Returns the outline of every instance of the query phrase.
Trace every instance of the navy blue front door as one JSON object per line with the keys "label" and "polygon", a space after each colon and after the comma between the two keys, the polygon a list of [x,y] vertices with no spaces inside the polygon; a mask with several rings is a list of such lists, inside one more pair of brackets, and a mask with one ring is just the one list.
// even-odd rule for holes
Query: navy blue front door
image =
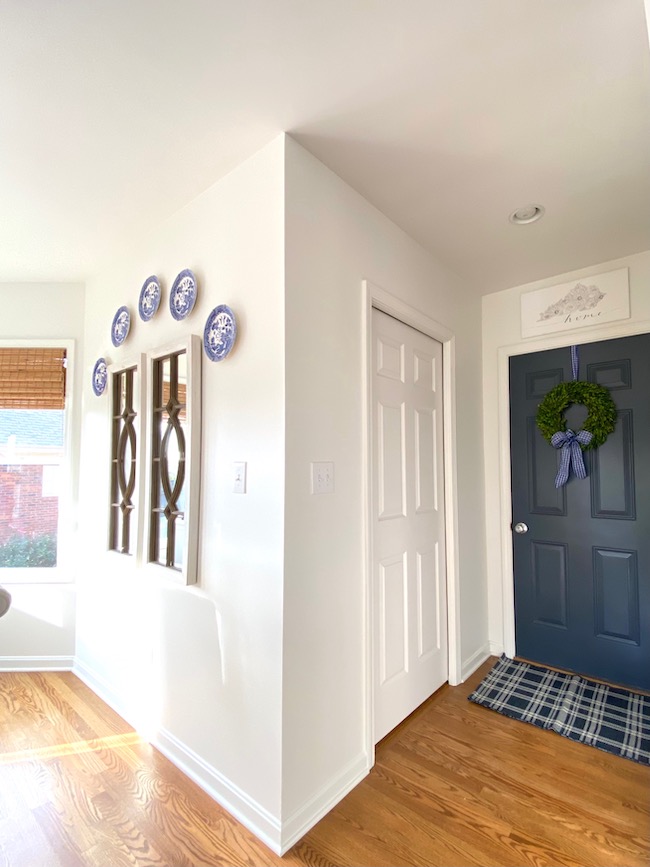
{"label": "navy blue front door", "polygon": [[[615,430],[601,447],[583,453],[588,475],[583,481],[571,475],[565,487],[554,488],[560,455],[540,434],[535,422],[538,405],[553,386],[572,379],[570,347],[510,358],[511,442],[516,649],[518,657],[650,691],[650,333],[625,338],[579,345],[580,379],[607,386],[619,412]],[[575,404],[567,410],[568,427],[579,431],[588,411]]]}

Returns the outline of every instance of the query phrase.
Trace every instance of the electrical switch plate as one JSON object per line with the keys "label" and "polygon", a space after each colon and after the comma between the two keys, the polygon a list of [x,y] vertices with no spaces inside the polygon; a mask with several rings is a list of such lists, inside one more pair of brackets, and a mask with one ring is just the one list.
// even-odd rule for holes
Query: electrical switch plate
{"label": "electrical switch plate", "polygon": [[233,466],[234,470],[234,475],[233,492],[242,494],[246,493],[246,472],[247,466],[246,462],[234,462]]}
{"label": "electrical switch plate", "polygon": [[325,494],[334,492],[334,462],[311,462],[311,494]]}

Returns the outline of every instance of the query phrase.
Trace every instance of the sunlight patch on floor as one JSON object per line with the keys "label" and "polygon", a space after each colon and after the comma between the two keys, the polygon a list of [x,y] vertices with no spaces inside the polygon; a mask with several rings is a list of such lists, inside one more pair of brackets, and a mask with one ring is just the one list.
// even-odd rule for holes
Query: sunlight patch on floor
{"label": "sunlight patch on floor", "polygon": [[4,753],[0,753],[0,765],[15,764],[27,761],[40,760],[103,750],[127,747],[146,742],[137,732],[130,733],[55,745],[28,750]]}

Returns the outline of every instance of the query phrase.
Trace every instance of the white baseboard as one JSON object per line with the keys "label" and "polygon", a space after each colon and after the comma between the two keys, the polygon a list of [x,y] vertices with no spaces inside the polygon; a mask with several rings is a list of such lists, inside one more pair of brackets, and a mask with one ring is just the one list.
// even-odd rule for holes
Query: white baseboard
{"label": "white baseboard", "polygon": [[493,656],[500,657],[504,652],[504,646],[502,642],[489,641],[488,643],[490,655]]}
{"label": "white baseboard", "polygon": [[462,681],[464,682],[472,674],[492,655],[491,648],[489,643],[485,643],[467,659],[462,663]]}
{"label": "white baseboard", "polygon": [[210,765],[168,731],[160,729],[152,740],[153,745],[185,774],[277,854],[281,854],[281,824],[279,820],[216,769]]}
{"label": "white baseboard", "polygon": [[369,758],[364,752],[351,762],[339,773],[321,788],[313,797],[297,810],[282,823],[281,838],[281,848],[278,854],[283,855],[299,840],[358,784],[363,779],[367,776],[370,770]]}
{"label": "white baseboard", "polygon": [[74,656],[47,656],[43,657],[31,656],[10,656],[0,657],[0,671],[10,672],[15,671],[68,671],[73,669]]}
{"label": "white baseboard", "polygon": [[370,769],[369,759],[365,753],[360,755],[320,789],[309,801],[297,810],[284,822],[272,814],[226,777],[168,731],[161,728],[151,734],[140,729],[130,710],[124,706],[120,697],[107,681],[79,660],[75,658],[73,672],[103,700],[152,743],[162,754],[264,843],[277,855],[283,855],[367,775]]}
{"label": "white baseboard", "polygon": [[72,671],[81,680],[100,698],[130,725],[142,734],[141,728],[128,707],[124,703],[121,697],[105,679],[75,656]]}
{"label": "white baseboard", "polygon": [[150,742],[178,768],[204,790],[218,803],[267,845],[275,854],[280,854],[281,836],[280,821],[252,799],[248,795],[169,732],[160,728],[153,733],[144,726],[140,726],[129,708],[125,707],[121,697],[105,679],[79,660],[75,659],[73,671],[85,684]]}

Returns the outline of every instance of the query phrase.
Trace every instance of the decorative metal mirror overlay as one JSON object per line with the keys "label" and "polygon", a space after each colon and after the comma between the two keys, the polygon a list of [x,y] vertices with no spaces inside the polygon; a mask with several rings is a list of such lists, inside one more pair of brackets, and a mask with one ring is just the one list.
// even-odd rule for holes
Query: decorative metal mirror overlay
{"label": "decorative metal mirror overlay", "polygon": [[153,370],[152,480],[151,495],[149,561],[178,570],[182,569],[185,555],[185,505],[186,441],[183,423],[186,422],[187,368],[186,354],[184,350],[155,360]]}
{"label": "decorative metal mirror overlay", "polygon": [[134,407],[134,384],[136,373],[135,367],[113,374],[112,441],[110,532],[109,548],[123,554],[132,554],[131,531],[131,518],[134,508],[133,498],[136,481],[136,432],[134,424],[137,414]]}

